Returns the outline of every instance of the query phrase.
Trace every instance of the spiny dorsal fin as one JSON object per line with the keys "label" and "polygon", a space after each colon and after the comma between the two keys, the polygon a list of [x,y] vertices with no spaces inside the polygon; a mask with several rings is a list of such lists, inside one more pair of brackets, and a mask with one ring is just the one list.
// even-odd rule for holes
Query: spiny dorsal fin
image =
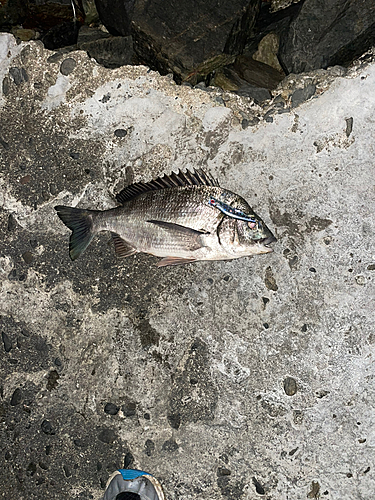
{"label": "spiny dorsal fin", "polygon": [[211,174],[206,173],[201,169],[196,169],[192,171],[187,170],[185,173],[179,170],[178,174],[172,172],[172,174],[163,176],[146,183],[141,182],[133,184],[125,188],[118,194],[116,196],[117,201],[122,204],[146,192],[163,189],[187,186],[197,186],[202,185],[219,187],[219,184],[217,180],[213,178]]}

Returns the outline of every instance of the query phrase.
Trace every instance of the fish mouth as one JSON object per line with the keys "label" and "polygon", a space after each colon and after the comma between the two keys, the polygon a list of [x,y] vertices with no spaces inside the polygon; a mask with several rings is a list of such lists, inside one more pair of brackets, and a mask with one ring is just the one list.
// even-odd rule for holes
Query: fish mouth
{"label": "fish mouth", "polygon": [[260,244],[265,245],[263,246],[268,246],[268,245],[277,241],[277,240],[273,235],[262,239],[258,240]]}

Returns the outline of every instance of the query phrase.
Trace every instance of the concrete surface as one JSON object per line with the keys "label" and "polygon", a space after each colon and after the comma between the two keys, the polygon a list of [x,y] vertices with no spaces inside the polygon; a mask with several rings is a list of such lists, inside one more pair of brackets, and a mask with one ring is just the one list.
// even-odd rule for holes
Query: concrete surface
{"label": "concrete surface", "polygon": [[[0,493],[6,499],[100,499],[109,474],[119,466],[147,469],[161,480],[169,500],[295,500],[317,498],[348,500],[372,500],[375,491],[374,288],[375,185],[374,164],[375,64],[371,55],[343,77],[336,78],[320,95],[267,123],[261,119],[265,111],[244,98],[178,86],[144,67],[101,68],[83,52],[54,55],[37,42],[16,44],[10,35],[1,34],[0,224],[1,404],[1,452]],[[117,261],[107,233],[101,233],[77,262],[68,260],[68,232],[54,213],[56,203],[103,209],[115,206],[114,194],[127,184],[186,167],[208,169],[226,187],[244,196],[279,238],[273,254],[227,262],[204,262],[173,268],[156,268],[153,256],[139,255]],[[243,114],[257,114],[260,120],[255,127],[241,128]]]}

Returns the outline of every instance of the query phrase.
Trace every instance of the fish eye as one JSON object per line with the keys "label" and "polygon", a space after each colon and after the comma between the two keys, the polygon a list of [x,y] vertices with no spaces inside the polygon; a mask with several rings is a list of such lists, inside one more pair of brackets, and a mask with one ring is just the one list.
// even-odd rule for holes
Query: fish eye
{"label": "fish eye", "polygon": [[257,227],[257,222],[255,221],[249,221],[248,223],[248,227],[251,229],[256,229]]}

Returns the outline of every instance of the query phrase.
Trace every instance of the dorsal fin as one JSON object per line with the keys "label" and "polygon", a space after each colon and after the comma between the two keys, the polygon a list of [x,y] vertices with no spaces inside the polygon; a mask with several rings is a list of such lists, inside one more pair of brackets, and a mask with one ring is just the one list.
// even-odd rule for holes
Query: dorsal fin
{"label": "dorsal fin", "polygon": [[122,204],[146,192],[163,189],[186,186],[197,186],[202,185],[219,187],[218,181],[211,176],[213,175],[205,173],[202,169],[196,169],[192,171],[187,170],[185,173],[179,170],[178,174],[172,172],[172,174],[163,176],[146,183],[141,182],[133,184],[125,188],[119,193],[116,196],[117,201]]}

